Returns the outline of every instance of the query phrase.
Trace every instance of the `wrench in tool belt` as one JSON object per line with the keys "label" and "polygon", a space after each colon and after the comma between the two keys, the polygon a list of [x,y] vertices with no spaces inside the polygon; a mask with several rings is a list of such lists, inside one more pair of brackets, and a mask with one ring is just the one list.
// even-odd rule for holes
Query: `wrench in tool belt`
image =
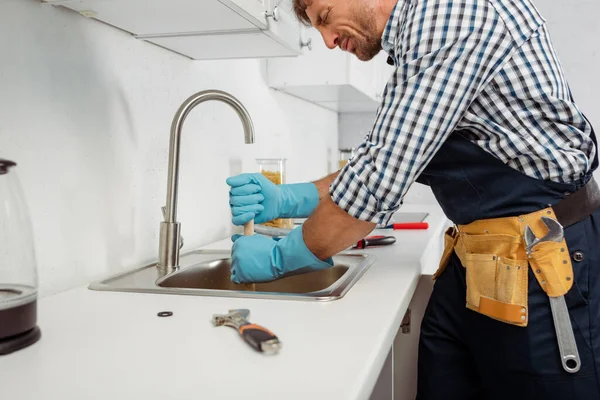
{"label": "wrench in tool belt", "polygon": [[[552,314],[563,368],[570,373],[574,373],[579,371],[581,363],[573,331],[568,309],[563,295],[558,297],[549,297]],[[527,255],[531,254],[533,247],[539,243],[544,242],[562,242],[564,235],[563,228],[559,222],[550,217],[542,216],[542,220],[548,229],[548,234],[538,239],[528,225],[526,226],[524,234]]]}

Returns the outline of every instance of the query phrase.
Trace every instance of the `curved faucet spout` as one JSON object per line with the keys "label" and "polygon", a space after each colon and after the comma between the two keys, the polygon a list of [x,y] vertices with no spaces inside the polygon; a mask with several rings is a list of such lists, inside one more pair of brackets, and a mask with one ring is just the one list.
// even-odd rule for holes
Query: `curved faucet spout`
{"label": "curved faucet spout", "polygon": [[211,100],[221,101],[229,105],[236,111],[243,125],[245,142],[249,144],[254,142],[254,130],[252,121],[248,112],[241,102],[229,93],[217,90],[205,90],[197,93],[189,97],[180,107],[174,117],[171,128],[168,167],[168,184],[165,214],[165,221],[161,223],[160,228],[159,260],[157,266],[162,269],[172,270],[179,268],[180,230],[180,223],[176,222],[178,187],[179,161],[182,126],[190,111],[203,102]]}

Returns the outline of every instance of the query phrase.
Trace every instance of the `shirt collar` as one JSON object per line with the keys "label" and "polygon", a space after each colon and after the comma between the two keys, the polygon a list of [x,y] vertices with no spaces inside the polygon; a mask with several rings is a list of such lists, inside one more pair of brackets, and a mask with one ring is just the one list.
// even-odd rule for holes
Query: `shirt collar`
{"label": "shirt collar", "polygon": [[391,13],[387,23],[384,29],[381,41],[382,47],[388,54],[393,55],[395,54],[396,41],[398,30],[400,23],[400,17],[401,13],[405,0],[398,0]]}

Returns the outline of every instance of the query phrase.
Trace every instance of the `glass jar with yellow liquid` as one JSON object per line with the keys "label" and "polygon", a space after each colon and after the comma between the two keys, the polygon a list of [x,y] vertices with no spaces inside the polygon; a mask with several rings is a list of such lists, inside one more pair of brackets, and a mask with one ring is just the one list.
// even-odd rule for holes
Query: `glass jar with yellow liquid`
{"label": "glass jar with yellow liquid", "polygon": [[[286,159],[282,158],[261,158],[256,160],[259,170],[259,172],[276,185],[286,184]],[[293,228],[293,219],[288,219],[279,218],[274,220],[263,223],[261,225],[278,228],[291,229]]]}

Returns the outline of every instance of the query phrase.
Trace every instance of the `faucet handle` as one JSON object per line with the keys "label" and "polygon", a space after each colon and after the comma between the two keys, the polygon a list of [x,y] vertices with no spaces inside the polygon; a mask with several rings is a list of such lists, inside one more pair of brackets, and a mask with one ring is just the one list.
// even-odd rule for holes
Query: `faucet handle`
{"label": "faucet handle", "polygon": [[[183,247],[184,241],[182,236],[180,234],[179,239],[179,248],[181,249]],[[166,206],[162,206],[161,209],[163,217],[163,219],[167,220],[166,219]]]}

